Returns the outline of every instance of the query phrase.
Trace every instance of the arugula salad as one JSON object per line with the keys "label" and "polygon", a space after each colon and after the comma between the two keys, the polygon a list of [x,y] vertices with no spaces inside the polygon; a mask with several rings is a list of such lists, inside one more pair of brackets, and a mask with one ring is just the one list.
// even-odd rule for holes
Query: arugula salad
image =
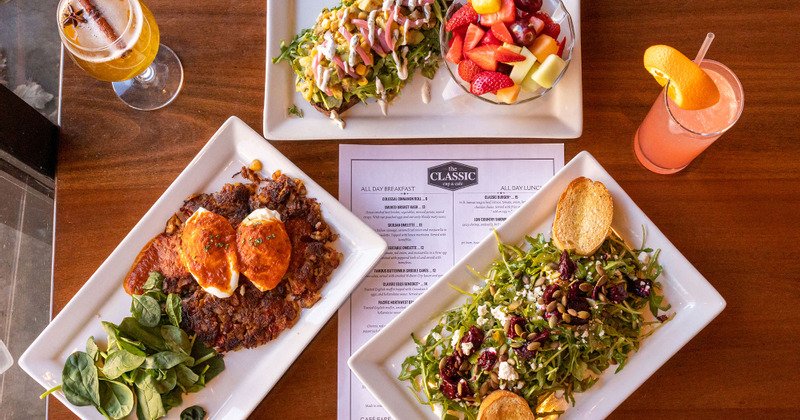
{"label": "arugula salad", "polygon": [[[106,349],[102,349],[93,336],[88,338],[85,351],[76,351],[67,358],[62,373],[62,384],[50,389],[41,398],[60,390],[71,404],[78,406],[93,406],[105,417],[111,419],[125,418],[135,410],[137,420],[152,420],[165,416],[170,409],[182,405],[182,395],[199,391],[226,367],[223,360],[216,351],[206,346],[194,336],[190,337],[180,327],[182,317],[180,296],[162,293],[163,276],[158,272],[152,272],[144,286],[143,295],[132,295],[131,316],[126,318],[118,325],[103,321],[102,326],[108,336]],[[181,419],[204,419],[207,413],[202,407],[193,406],[182,410]]]}
{"label": "arugula salad", "polygon": [[440,408],[442,419],[458,418],[476,419],[480,402],[496,388],[511,391],[525,398],[538,418],[564,413],[554,409],[553,400],[575,404],[574,394],[586,390],[596,383],[600,374],[616,364],[616,373],[623,369],[631,353],[639,350],[640,342],[675,315],[658,314],[670,308],[659,293],[661,286],[656,280],[663,268],[658,264],[659,250],[630,248],[614,230],[592,256],[580,256],[560,251],[542,235],[527,238],[526,250],[519,246],[499,243],[500,258],[493,263],[487,275],[475,274],[485,281],[470,292],[458,290],[467,296],[467,303],[446,312],[426,337],[414,337],[417,353],[403,362],[399,379],[410,381],[410,388],[420,403]]}
{"label": "arugula salad", "polygon": [[306,100],[325,111],[337,110],[342,111],[359,100],[365,103],[368,98],[377,98],[385,114],[386,105],[394,99],[419,67],[424,78],[432,79],[439,67],[439,28],[450,0],[343,0],[339,6],[331,9],[325,8],[318,17],[313,28],[301,31],[287,46],[282,40],[280,54],[272,59],[273,64],[288,60],[296,75],[296,88]]}

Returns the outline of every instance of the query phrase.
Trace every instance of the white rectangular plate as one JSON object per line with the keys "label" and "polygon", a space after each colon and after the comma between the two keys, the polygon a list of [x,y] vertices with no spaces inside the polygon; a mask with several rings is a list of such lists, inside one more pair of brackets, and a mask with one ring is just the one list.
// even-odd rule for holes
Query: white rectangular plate
{"label": "white rectangular plate", "polygon": [[[565,75],[556,87],[543,98],[517,106],[500,106],[488,104],[465,95],[446,101],[442,98],[442,93],[450,77],[443,63],[431,84],[433,100],[427,105],[421,101],[421,88],[425,79],[418,72],[389,109],[388,118],[382,115],[379,106],[371,99],[368,106],[358,104],[343,115],[348,125],[342,131],[328,118],[312,107],[295,89],[295,76],[288,62],[273,64],[271,59],[279,55],[281,39],[288,44],[299,31],[312,27],[323,7],[333,7],[339,4],[339,0],[296,0],[292,1],[269,1],[267,5],[267,54],[264,113],[264,137],[276,140],[340,139],[429,138],[469,137],[530,138],[580,138],[583,126],[580,30],[580,0],[563,0],[572,17],[575,30],[575,42],[572,61]],[[304,118],[289,116],[286,110],[294,105],[303,110]]]}
{"label": "white rectangular plate", "polygon": [[[725,300],[685,258],[588,152],[581,152],[538,192],[500,226],[497,231],[502,241],[511,244],[523,244],[525,235],[543,233],[549,238],[557,202],[561,194],[573,179],[582,176],[604,183],[614,199],[614,217],[612,226],[628,243],[638,247],[642,242],[642,226],[646,232],[646,247],[662,250],[658,262],[665,268],[659,279],[663,286],[663,292],[675,313],[675,317],[643,342],[639,351],[630,357],[625,368],[617,375],[612,368],[605,371],[596,385],[586,392],[576,395],[576,406],[566,409],[563,419],[599,419],[608,415],[662,365],[725,308]],[[495,238],[491,234],[387,326],[350,358],[348,365],[395,419],[438,419],[429,407],[418,403],[407,387],[408,383],[397,380],[401,364],[406,357],[415,354],[415,347],[410,337],[411,333],[423,338],[436,323],[444,311],[464,303],[464,295],[452,289],[451,285],[467,291],[479,281],[466,267],[470,266],[481,272],[486,272],[491,263],[499,257]]]}
{"label": "white rectangular plate", "polygon": [[[257,348],[230,352],[225,355],[226,369],[200,392],[183,396],[184,407],[199,404],[208,411],[211,419],[243,419],[252,411],[385,252],[386,242],[240,119],[232,116],[218,131],[66,306],[19,359],[20,366],[47,389],[60,384],[62,368],[68,355],[77,350],[83,350],[88,337],[93,336],[105,344],[106,335],[101,328],[101,319],[117,323],[130,314],[130,296],[123,290],[122,282],[135,258],[148,241],[162,231],[166,222],[181,206],[185,198],[195,193],[219,191],[225,183],[232,182],[231,175],[258,158],[264,165],[262,174],[269,175],[276,170],[303,181],[310,197],[318,199],[325,220],[340,237],[333,245],[343,254],[342,264],[333,272],[331,280],[322,290],[322,297],[313,307],[303,310],[296,325],[282,333],[277,339]],[[75,407],[68,403],[61,392],[52,394],[83,419],[103,419],[93,407]],[[168,418],[178,419],[182,408],[170,410]]]}

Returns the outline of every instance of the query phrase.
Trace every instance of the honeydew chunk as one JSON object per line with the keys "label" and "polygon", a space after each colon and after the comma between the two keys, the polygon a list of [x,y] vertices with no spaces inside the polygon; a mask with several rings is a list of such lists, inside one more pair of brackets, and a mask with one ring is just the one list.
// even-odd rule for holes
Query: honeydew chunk
{"label": "honeydew chunk", "polygon": [[503,47],[509,50],[518,54],[523,54],[521,53],[522,47],[513,44],[505,43],[504,42]]}
{"label": "honeydew chunk", "polygon": [[538,83],[534,81],[532,77],[535,72],[541,65],[540,63],[536,62],[531,68],[527,75],[525,76],[521,85],[521,88],[527,92],[533,92],[537,90],[541,87]]}
{"label": "honeydew chunk", "polygon": [[524,78],[528,73],[531,68],[536,61],[536,58],[531,51],[526,48],[521,48],[520,54],[526,57],[524,61],[517,62],[513,64],[512,70],[510,74],[510,78],[518,85],[521,84]]}
{"label": "honeydew chunk", "polygon": [[542,86],[549,89],[553,86],[566,66],[566,62],[556,55],[554,54],[548,56],[537,70],[532,74],[532,80]]}

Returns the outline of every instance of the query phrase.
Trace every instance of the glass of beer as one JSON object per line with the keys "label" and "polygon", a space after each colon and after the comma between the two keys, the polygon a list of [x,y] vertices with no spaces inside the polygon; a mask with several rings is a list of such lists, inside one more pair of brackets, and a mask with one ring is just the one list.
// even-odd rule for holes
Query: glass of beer
{"label": "glass of beer", "polygon": [[75,63],[94,78],[111,82],[118,97],[130,107],[140,110],[153,110],[161,108],[174,100],[183,85],[183,70],[180,60],[170,48],[159,44],[159,30],[152,14],[139,0],[60,0],[58,8],[59,33],[63,44]]}

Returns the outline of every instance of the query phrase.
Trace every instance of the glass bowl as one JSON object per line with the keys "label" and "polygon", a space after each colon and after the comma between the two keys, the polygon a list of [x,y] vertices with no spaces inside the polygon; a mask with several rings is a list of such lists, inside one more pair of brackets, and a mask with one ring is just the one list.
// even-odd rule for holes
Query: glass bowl
{"label": "glass bowl", "polygon": [[[541,87],[534,92],[521,91],[517,101],[512,104],[497,101],[495,95],[491,93],[476,95],[470,92],[470,84],[462,80],[458,75],[458,65],[452,63],[446,59],[443,60],[452,80],[462,88],[469,95],[485,102],[497,105],[518,105],[532,101],[545,95],[556,87],[567,71],[572,58],[575,37],[575,33],[572,19],[561,0],[543,0],[541,11],[547,13],[555,23],[560,24],[561,32],[556,42],[566,39],[562,57],[566,65],[552,87],[548,88]],[[446,17],[440,27],[440,47],[444,58],[449,51],[449,44],[453,33],[448,33],[445,29],[446,24],[457,10],[465,4],[468,0],[455,0],[447,10]]]}

